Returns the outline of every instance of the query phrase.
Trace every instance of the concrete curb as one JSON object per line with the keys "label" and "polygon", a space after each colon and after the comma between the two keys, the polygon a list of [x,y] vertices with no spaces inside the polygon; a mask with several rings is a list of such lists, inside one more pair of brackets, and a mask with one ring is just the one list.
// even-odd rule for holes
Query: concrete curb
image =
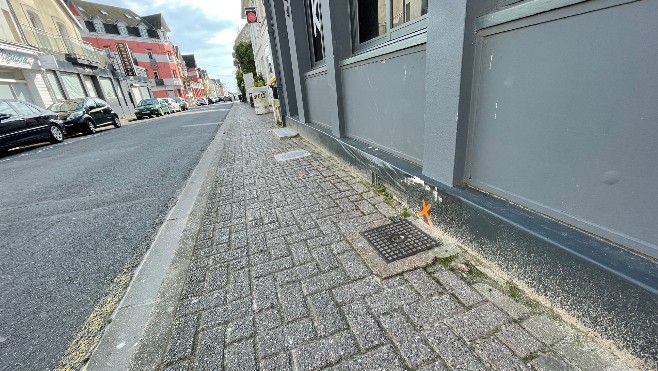
{"label": "concrete curb", "polygon": [[[168,337],[181,290],[184,286],[192,252],[198,229],[205,213],[206,204],[212,184],[216,177],[218,160],[224,146],[223,140],[229,125],[222,125],[188,180],[175,205],[169,212],[154,241],[137,270],[123,299],[112,316],[112,321],[106,328],[99,344],[84,368],[88,370],[101,370],[154,369],[158,364]],[[231,121],[235,110],[231,109],[225,121]]]}

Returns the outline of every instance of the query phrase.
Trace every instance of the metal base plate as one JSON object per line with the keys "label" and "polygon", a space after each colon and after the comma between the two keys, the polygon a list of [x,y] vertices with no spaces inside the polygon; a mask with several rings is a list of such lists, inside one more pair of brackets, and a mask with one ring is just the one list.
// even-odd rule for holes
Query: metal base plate
{"label": "metal base plate", "polygon": [[361,234],[373,247],[382,257],[388,263],[393,262],[439,246],[439,243],[415,226],[408,220],[400,220],[393,223],[382,226],[362,232]]}

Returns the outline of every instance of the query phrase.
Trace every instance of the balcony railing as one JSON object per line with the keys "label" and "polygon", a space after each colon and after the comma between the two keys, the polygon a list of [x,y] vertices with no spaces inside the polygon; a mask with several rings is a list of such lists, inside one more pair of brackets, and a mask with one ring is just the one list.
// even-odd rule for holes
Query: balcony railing
{"label": "balcony railing", "polygon": [[136,76],[147,78],[148,78],[148,74],[146,68],[145,68],[135,65],[135,68]]}
{"label": "balcony railing", "polygon": [[157,78],[153,80],[155,80],[155,85],[158,86],[164,86],[165,84],[164,79],[161,79]]}
{"label": "balcony railing", "polygon": [[59,53],[66,54],[67,59],[71,59],[80,63],[92,62],[94,65],[105,66],[111,62],[109,58],[102,51],[83,41],[75,38],[54,34],[38,28],[21,24],[23,30],[28,44],[38,48],[42,51],[48,53],[55,54]]}
{"label": "balcony railing", "polygon": [[149,58],[149,59],[151,66],[155,67],[156,65],[157,67],[158,63],[154,58]]}

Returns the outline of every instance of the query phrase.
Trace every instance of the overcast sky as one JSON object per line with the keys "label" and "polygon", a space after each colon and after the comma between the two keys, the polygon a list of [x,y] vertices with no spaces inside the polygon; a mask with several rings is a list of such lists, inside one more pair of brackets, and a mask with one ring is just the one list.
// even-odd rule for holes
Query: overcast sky
{"label": "overcast sky", "polygon": [[174,44],[179,46],[183,54],[194,54],[198,67],[207,70],[211,78],[220,78],[232,93],[237,91],[233,64],[232,50],[235,39],[246,21],[241,18],[241,0],[154,0],[139,2],[132,0],[89,0],[89,1],[131,9],[141,16],[162,13],[171,30],[170,39]]}

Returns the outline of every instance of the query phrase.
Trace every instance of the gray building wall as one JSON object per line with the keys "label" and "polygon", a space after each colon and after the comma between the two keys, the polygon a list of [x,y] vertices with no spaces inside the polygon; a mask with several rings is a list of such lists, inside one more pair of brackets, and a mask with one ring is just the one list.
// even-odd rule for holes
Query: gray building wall
{"label": "gray building wall", "polygon": [[335,112],[335,107],[329,104],[327,100],[331,93],[331,88],[328,83],[328,78],[326,68],[323,68],[318,71],[311,71],[304,76],[305,92],[308,110],[307,113],[307,121],[325,126],[330,128]]}
{"label": "gray building wall", "polygon": [[658,12],[658,1],[641,1],[596,10],[594,2],[548,12],[481,31],[476,58],[476,92],[472,106],[472,118],[468,151],[468,183],[658,258],[658,230],[655,226],[658,215],[658,168],[654,161],[658,156],[658,103],[657,77],[658,65],[658,49],[636,40],[656,40],[658,25],[652,20]]}
{"label": "gray building wall", "polygon": [[345,128],[345,135],[374,145],[389,152],[418,164],[423,162],[424,131],[425,85],[426,76],[425,45],[420,45],[361,61],[342,66],[342,77],[344,82]]}
{"label": "gray building wall", "polygon": [[[656,122],[656,48],[648,48],[645,41],[654,39],[657,29],[648,16],[656,13],[657,3],[648,0],[564,1],[450,1],[430,0],[426,26],[407,36],[358,51],[353,44],[349,1],[321,2],[326,55],[324,65],[312,68],[309,47],[307,12],[303,4],[281,0],[269,10],[281,12],[272,18],[285,19],[287,47],[278,57],[289,55],[284,87],[299,122],[321,124],[336,138],[352,138],[421,167],[423,175],[446,186],[474,186],[652,256],[658,256],[658,234],[649,222],[658,219],[658,196],[652,191],[658,172],[642,164],[657,155],[651,146],[658,138],[650,123]],[[619,19],[626,20],[620,25],[603,29],[602,24],[619,23]]]}

